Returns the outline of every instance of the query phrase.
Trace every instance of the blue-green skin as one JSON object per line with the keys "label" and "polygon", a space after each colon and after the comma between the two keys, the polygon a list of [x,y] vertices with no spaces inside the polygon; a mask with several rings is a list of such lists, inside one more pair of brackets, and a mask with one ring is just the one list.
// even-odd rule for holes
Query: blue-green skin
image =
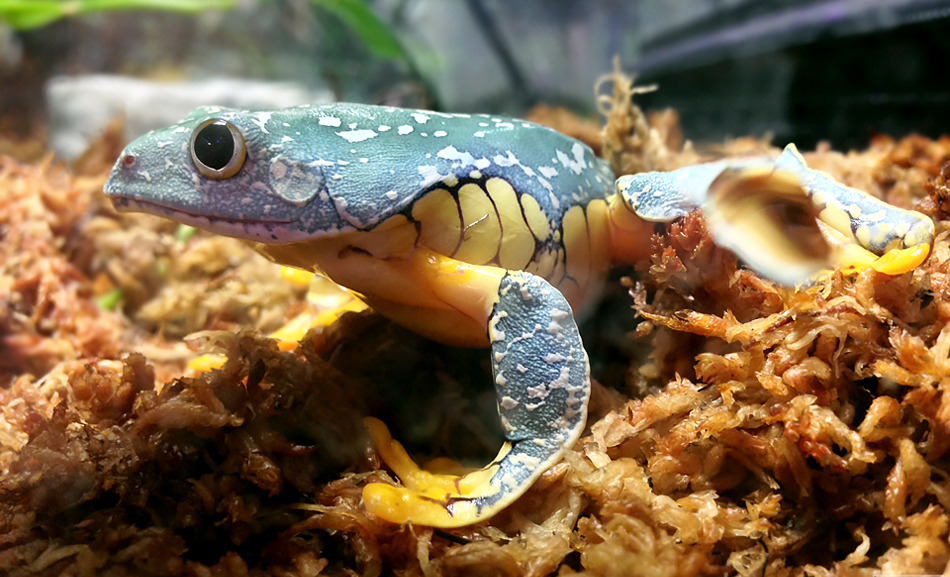
{"label": "blue-green skin", "polygon": [[[619,192],[634,212],[647,220],[668,221],[704,205],[708,186],[723,170],[770,164],[772,159],[751,159],[694,166],[669,173],[648,173],[615,180],[609,166],[582,143],[542,126],[498,116],[450,114],[343,103],[268,111],[244,111],[214,108],[199,108],[180,123],[148,134],[129,145],[120,157],[105,188],[117,209],[145,211],[223,234],[263,243],[294,243],[358,230],[367,231],[396,214],[411,216],[412,204],[433,189],[497,176],[509,182],[517,193],[533,195],[557,231],[567,210]],[[577,439],[585,426],[590,386],[588,361],[568,302],[550,282],[526,272],[512,271],[503,278],[488,326],[500,414],[511,449],[490,482],[498,493],[474,500],[478,510],[494,511],[515,499]],[[231,178],[216,181],[198,173],[190,156],[190,139],[196,127],[210,118],[223,119],[237,127],[246,141],[247,157],[241,170]],[[760,272],[787,283],[780,267]],[[817,184],[834,194],[834,186],[822,181]],[[444,504],[451,515],[455,503]]]}
{"label": "blue-green skin", "polygon": [[[342,103],[257,112],[212,108],[199,108],[178,124],[151,133],[130,144],[122,154],[136,156],[137,165],[127,169],[118,163],[105,189],[118,209],[144,210],[213,231],[263,243],[288,243],[349,230],[366,230],[407,209],[426,192],[447,180],[467,178],[472,171],[478,171],[485,177],[500,176],[520,192],[531,194],[556,226],[564,212],[575,204],[584,205],[611,192],[615,179],[608,165],[585,145],[548,128],[513,119],[487,115],[461,115]],[[230,179],[218,181],[202,177],[193,167],[188,146],[192,130],[207,118],[221,118],[237,126],[247,142],[248,156],[242,171]]]}

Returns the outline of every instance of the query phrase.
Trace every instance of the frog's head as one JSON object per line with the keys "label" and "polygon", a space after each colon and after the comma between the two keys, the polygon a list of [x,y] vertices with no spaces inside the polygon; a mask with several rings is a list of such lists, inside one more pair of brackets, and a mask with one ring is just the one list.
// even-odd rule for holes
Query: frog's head
{"label": "frog's head", "polygon": [[290,243],[319,235],[360,228],[360,222],[348,217],[346,197],[337,194],[329,184],[336,176],[336,158],[324,159],[307,140],[313,136],[292,127],[308,124],[294,117],[303,113],[294,109],[272,112],[258,112],[206,107],[196,110],[179,123],[144,135],[126,146],[116,163],[104,189],[118,210],[146,212],[221,234],[264,243]]}

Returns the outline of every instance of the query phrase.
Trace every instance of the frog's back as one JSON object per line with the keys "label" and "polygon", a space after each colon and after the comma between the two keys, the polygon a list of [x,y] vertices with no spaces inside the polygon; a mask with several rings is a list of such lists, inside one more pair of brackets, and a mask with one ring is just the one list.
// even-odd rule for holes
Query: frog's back
{"label": "frog's back", "polygon": [[[450,114],[350,104],[336,104],[268,113],[265,126],[271,134],[269,152],[281,151],[272,163],[319,168],[325,199],[332,201],[341,220],[337,225],[368,231],[402,217],[418,226],[420,243],[444,255],[474,265],[492,265],[511,270],[527,270],[547,279],[567,293],[569,300],[579,305],[608,268],[605,198],[614,183],[610,168],[585,145],[548,128],[521,120],[489,115]],[[281,114],[296,116],[291,119],[280,119]]]}

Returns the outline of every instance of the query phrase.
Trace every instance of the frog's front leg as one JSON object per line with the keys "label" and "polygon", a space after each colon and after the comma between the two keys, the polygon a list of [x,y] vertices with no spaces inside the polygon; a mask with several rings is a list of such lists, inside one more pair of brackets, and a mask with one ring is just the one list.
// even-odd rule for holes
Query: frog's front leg
{"label": "frog's front leg", "polygon": [[370,420],[367,424],[382,457],[402,481],[402,487],[378,483],[367,485],[363,492],[365,506],[371,512],[392,522],[410,522],[439,527],[463,526],[489,518],[515,500],[576,441],[585,427],[590,389],[589,363],[570,306],[561,293],[544,279],[530,273],[470,265],[436,255],[429,256],[440,260],[438,269],[444,272],[428,279],[433,290],[445,302],[462,310],[471,309],[473,300],[454,290],[466,276],[479,276],[483,290],[495,290],[484,302],[493,304],[484,316],[491,345],[492,364],[499,412],[507,440],[497,456],[487,467],[461,476],[432,474],[419,469],[379,421]]}

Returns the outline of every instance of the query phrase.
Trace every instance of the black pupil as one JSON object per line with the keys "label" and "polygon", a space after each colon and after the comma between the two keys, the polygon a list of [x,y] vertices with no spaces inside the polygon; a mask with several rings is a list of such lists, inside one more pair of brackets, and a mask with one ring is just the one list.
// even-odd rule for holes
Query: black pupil
{"label": "black pupil", "polygon": [[227,166],[234,154],[234,139],[229,128],[223,123],[213,123],[200,130],[195,139],[194,152],[197,159],[208,168],[215,170],[220,170]]}

